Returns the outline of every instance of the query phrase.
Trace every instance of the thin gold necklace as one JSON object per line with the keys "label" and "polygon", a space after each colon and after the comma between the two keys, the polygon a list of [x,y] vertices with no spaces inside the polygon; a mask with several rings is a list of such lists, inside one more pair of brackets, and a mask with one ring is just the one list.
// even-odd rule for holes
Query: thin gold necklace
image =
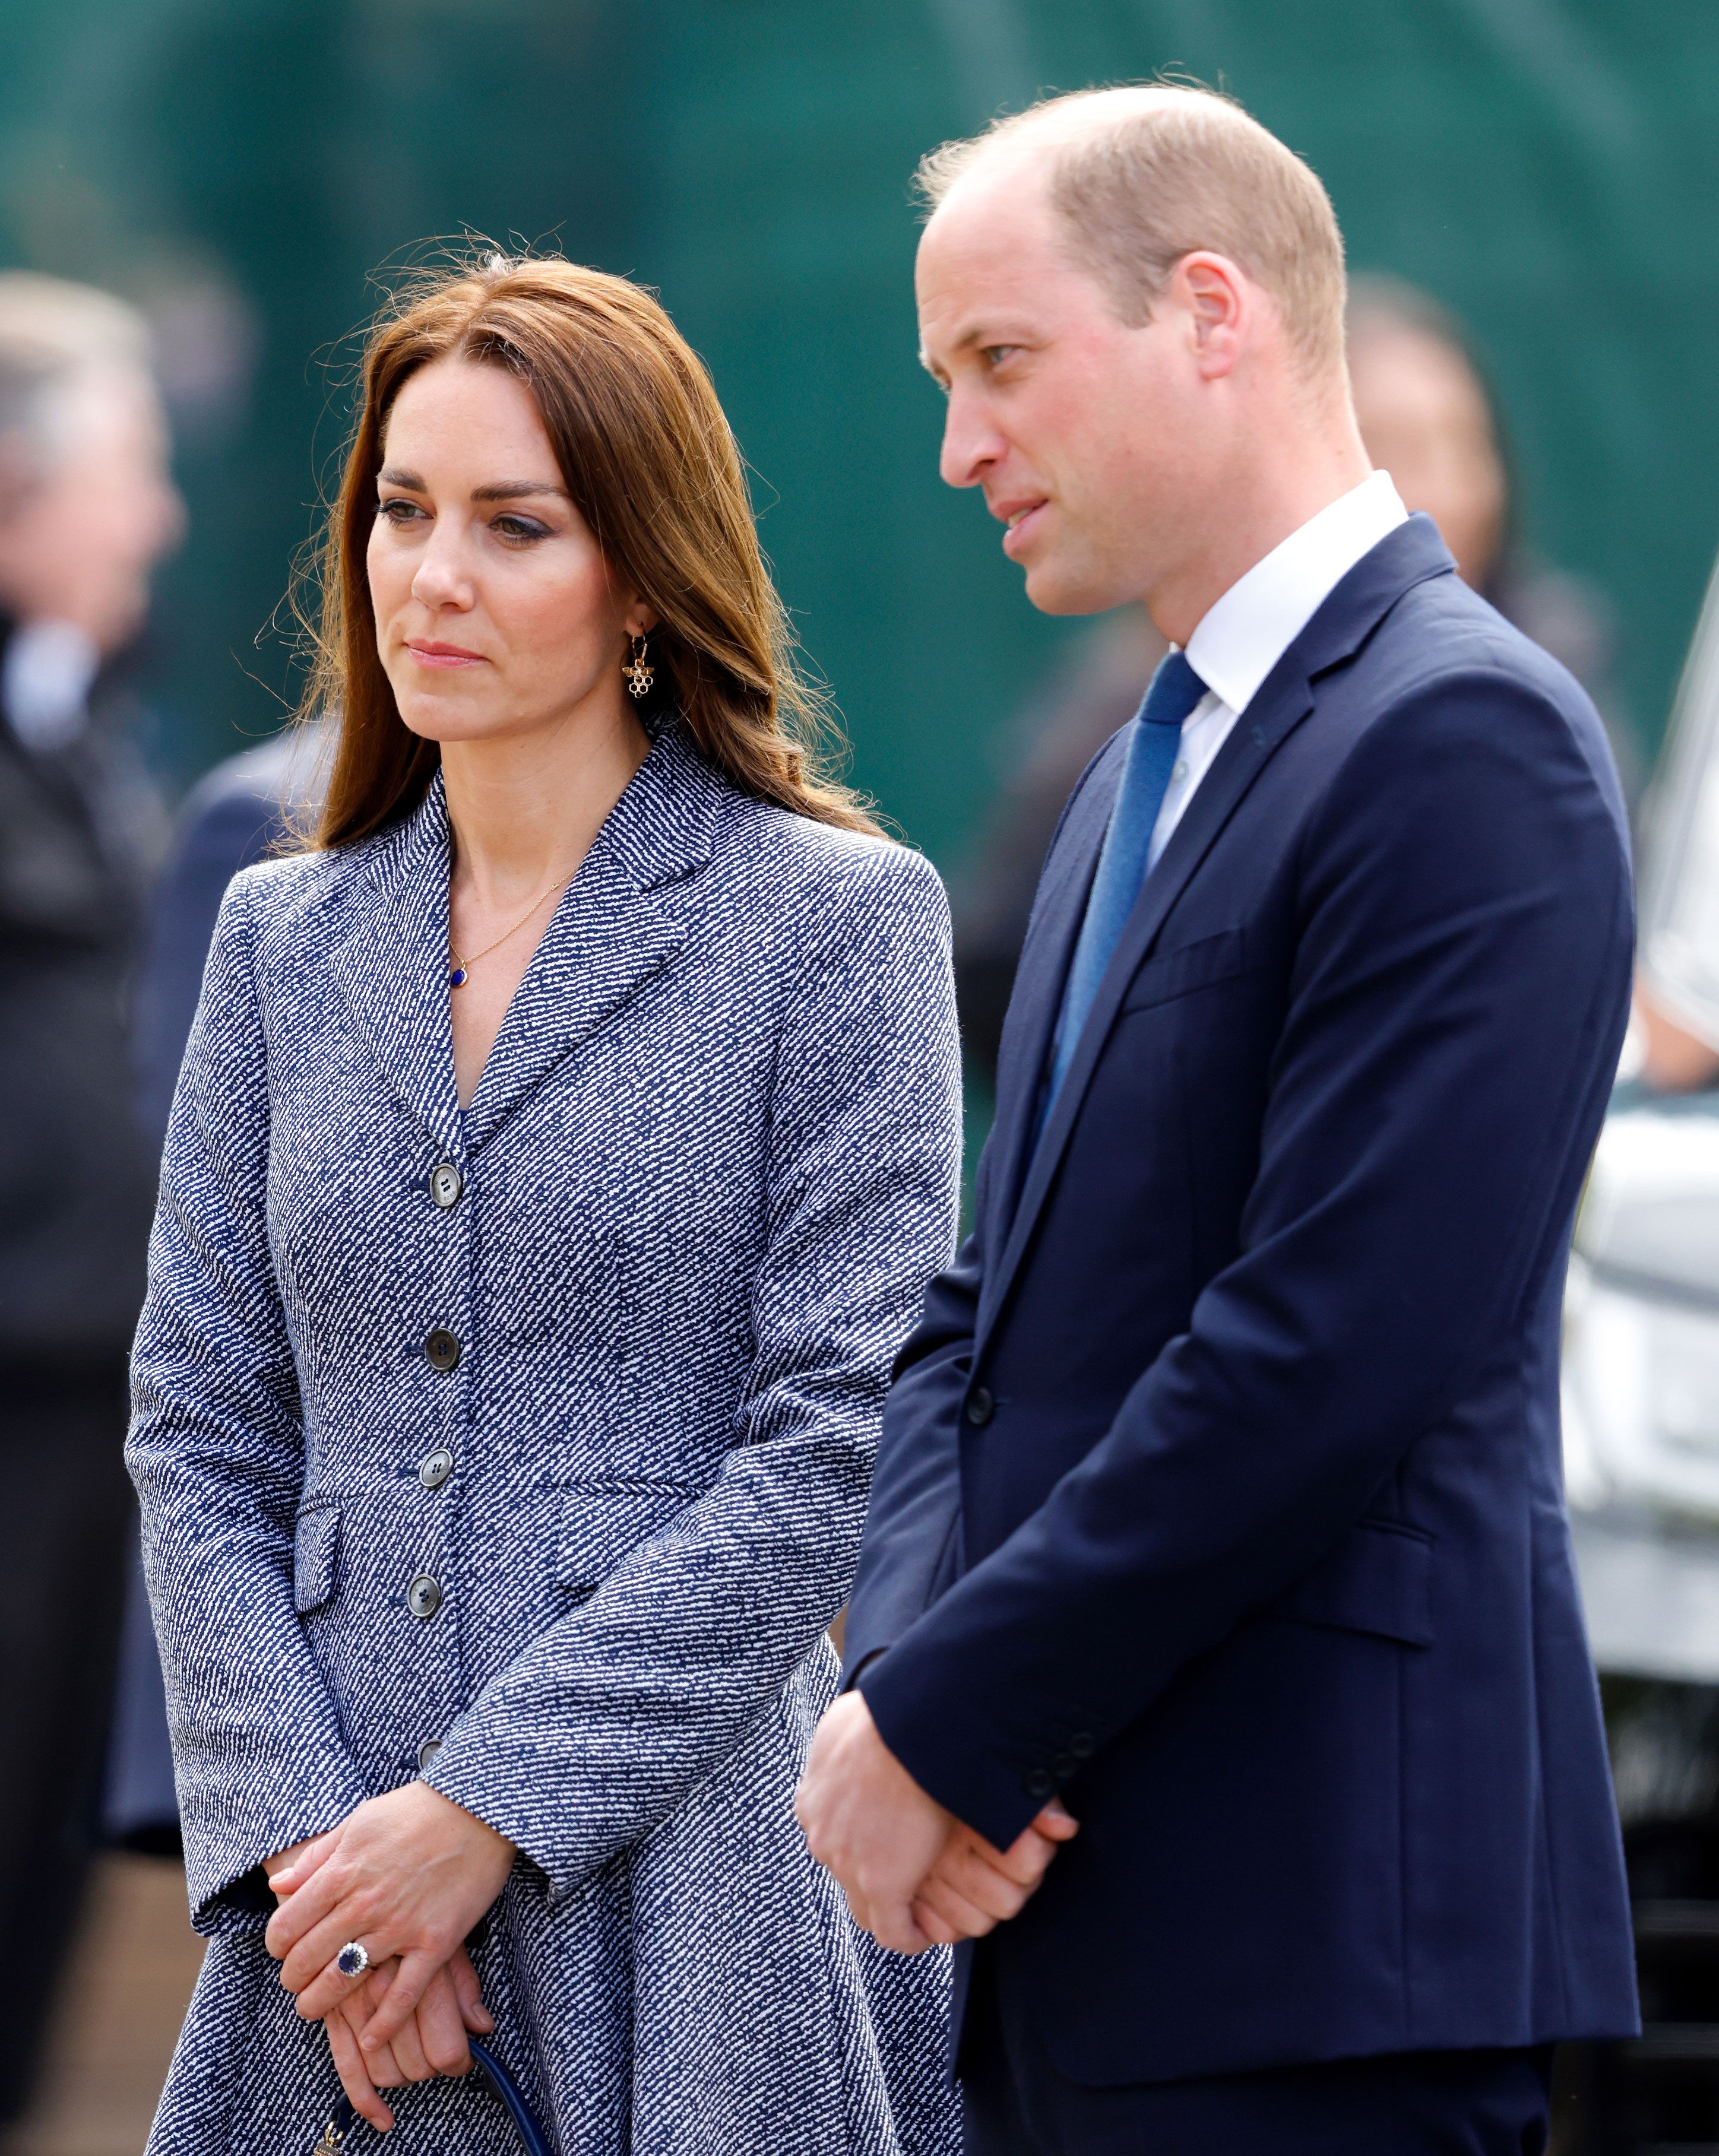
{"label": "thin gold necklace", "polygon": [[565,890],[578,872],[576,868],[557,884],[547,889],[504,934],[468,959],[462,957],[449,938],[450,964],[448,978],[450,989],[457,989],[466,983],[471,966],[491,953],[519,932],[549,898]]}

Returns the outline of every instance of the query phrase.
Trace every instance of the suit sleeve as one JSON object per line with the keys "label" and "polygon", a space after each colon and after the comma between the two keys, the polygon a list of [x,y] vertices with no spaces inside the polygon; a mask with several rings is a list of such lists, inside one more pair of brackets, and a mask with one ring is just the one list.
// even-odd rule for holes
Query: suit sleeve
{"label": "suit sleeve", "polygon": [[162,1653],[194,1922],[205,1933],[259,1925],[272,1902],[255,1892],[255,1866],[294,1841],[333,1826],[370,1794],[348,1754],[335,1707],[312,1656],[294,1604],[294,1543],[304,1445],[295,1363],[269,1252],[263,1212],[269,1158],[266,1050],[251,960],[252,928],[244,880],[224,900],[168,1128],[146,1301],[133,1354],[133,1416],[126,1458],[142,1504],[145,1567]]}
{"label": "suit sleeve", "polygon": [[713,1486],[638,1548],[575,1609],[537,1639],[481,1692],[452,1727],[427,1779],[510,1838],[536,1863],[559,1897],[666,1817],[756,1727],[842,1605],[852,1578],[890,1368],[934,1274],[950,1257],[959,1183],[961,1096],[945,899],[930,865],[903,849],[866,847],[848,855],[831,880],[830,916],[807,942],[805,973],[780,1019],[764,1185],[767,1235],[753,1296],[754,1362],[737,1415],[737,1440]]}
{"label": "suit sleeve", "polygon": [[1416,1436],[1451,1406],[1565,1237],[1627,1011],[1631,927],[1626,843],[1610,803],[1561,713],[1530,686],[1479,670],[1384,713],[1354,748],[1304,832],[1299,858],[1300,933],[1238,1255],[1199,1295],[1187,1332],[1170,1342],[1127,1394],[1109,1431],[1022,1526],[913,1625],[860,1681],[883,1738],[924,1787],[998,1845],[1019,1833],[1053,1784],[1138,1718],[1186,1664],[1294,1583],[1365,1513]]}

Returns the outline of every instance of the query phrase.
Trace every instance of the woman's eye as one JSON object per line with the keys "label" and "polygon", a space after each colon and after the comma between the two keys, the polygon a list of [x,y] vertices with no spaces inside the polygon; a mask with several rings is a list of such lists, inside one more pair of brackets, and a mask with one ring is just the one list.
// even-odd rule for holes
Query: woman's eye
{"label": "woman's eye", "polygon": [[492,528],[503,539],[517,542],[535,541],[548,536],[548,528],[535,521],[510,513],[498,516],[493,521]]}
{"label": "woman's eye", "polygon": [[417,519],[424,514],[419,506],[402,497],[393,497],[378,501],[377,512],[379,518],[400,526]]}

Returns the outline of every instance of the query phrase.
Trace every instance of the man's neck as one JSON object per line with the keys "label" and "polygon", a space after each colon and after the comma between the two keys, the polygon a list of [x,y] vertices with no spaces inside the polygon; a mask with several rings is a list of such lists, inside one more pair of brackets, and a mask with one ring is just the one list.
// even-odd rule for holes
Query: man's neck
{"label": "man's neck", "polygon": [[1145,598],[1155,625],[1171,643],[1184,648],[1205,613],[1248,571],[1320,511],[1365,481],[1373,469],[1351,425],[1312,445],[1293,460],[1264,454],[1250,460],[1234,485],[1212,490],[1215,512],[1209,531]]}

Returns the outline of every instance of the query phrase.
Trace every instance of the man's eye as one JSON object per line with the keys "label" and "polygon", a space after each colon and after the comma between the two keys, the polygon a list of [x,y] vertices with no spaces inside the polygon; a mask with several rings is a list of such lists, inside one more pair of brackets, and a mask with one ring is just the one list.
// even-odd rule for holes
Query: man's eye
{"label": "man's eye", "polygon": [[1002,364],[1018,351],[1020,347],[1006,345],[997,345],[982,348],[982,356],[993,370]]}

